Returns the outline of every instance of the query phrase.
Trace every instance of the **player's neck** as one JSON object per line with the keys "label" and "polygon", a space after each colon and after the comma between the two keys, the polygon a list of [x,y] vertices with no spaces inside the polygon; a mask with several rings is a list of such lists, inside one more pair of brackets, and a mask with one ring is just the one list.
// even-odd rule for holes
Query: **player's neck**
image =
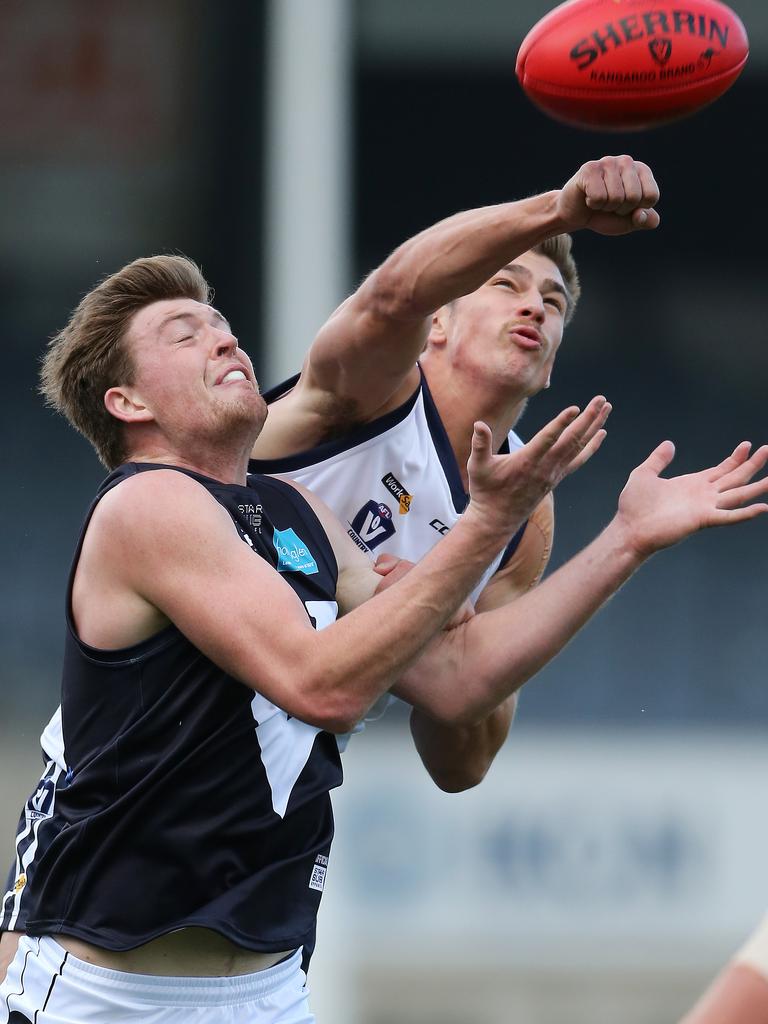
{"label": "player's neck", "polygon": [[231,444],[226,447],[207,444],[198,440],[194,445],[179,446],[162,439],[154,438],[132,448],[129,461],[170,465],[190,470],[204,476],[229,484],[245,485],[251,444],[239,445],[236,451]]}
{"label": "player's neck", "polygon": [[171,436],[165,431],[160,431],[153,422],[128,433],[130,462],[150,462],[187,469],[221,482],[245,485],[248,472],[248,464],[256,430],[248,429],[208,432],[197,430],[192,434],[184,430]]}
{"label": "player's neck", "polygon": [[465,487],[467,483],[466,464],[471,451],[471,440],[475,421],[481,420],[489,426],[493,435],[494,452],[498,450],[522,414],[528,398],[523,394],[500,394],[496,387],[484,387],[482,382],[473,381],[470,387],[456,372],[446,371],[444,364],[431,361],[424,362],[423,368],[431,393],[452,447]]}

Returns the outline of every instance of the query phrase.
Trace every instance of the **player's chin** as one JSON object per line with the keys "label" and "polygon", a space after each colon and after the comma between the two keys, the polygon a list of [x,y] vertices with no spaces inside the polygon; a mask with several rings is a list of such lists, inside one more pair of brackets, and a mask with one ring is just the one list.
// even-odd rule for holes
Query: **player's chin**
{"label": "player's chin", "polygon": [[261,395],[254,390],[250,391],[243,390],[238,393],[228,395],[225,401],[219,402],[219,410],[222,420],[231,426],[243,424],[255,425],[261,428],[267,416],[267,406]]}

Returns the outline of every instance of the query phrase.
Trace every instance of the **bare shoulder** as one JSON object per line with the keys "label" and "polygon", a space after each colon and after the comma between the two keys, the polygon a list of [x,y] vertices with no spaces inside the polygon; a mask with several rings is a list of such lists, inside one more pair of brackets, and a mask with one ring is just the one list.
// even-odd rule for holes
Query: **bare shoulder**
{"label": "bare shoulder", "polygon": [[223,508],[202,484],[183,473],[170,469],[158,469],[136,474],[122,481],[106,493],[97,505],[88,532],[97,536],[102,532],[109,532],[113,542],[121,538],[130,543],[135,543],[137,536],[144,535],[151,546],[179,535],[178,525],[183,520],[186,534],[208,531],[216,524],[232,529],[231,520]]}

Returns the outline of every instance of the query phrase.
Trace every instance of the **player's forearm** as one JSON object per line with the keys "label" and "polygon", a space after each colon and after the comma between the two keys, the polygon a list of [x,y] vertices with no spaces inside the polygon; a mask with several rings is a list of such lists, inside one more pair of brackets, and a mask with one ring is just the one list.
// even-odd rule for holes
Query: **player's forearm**
{"label": "player's forearm", "polygon": [[458,724],[472,724],[481,721],[554,657],[592,616],[636,570],[644,559],[632,548],[615,520],[602,534],[578,555],[536,588],[505,607],[479,614],[455,629],[442,634],[396,688],[398,695],[442,721]]}
{"label": "player's forearm", "polygon": [[400,246],[370,278],[363,287],[379,294],[382,311],[397,319],[418,319],[428,316],[444,304],[477,288],[504,265],[543,240],[567,229],[557,215],[557,192],[549,192],[532,198],[463,212],[446,219],[420,233]]}
{"label": "player's forearm", "polygon": [[304,698],[309,709],[318,708],[330,717],[332,731],[344,731],[361,718],[374,701],[394,684],[417,659],[478,582],[486,568],[514,532],[514,523],[502,534],[497,525],[487,528],[481,515],[474,515],[471,506],[449,534],[403,579],[354,610],[327,629],[316,634],[312,648],[303,653],[307,664],[299,677],[304,677]]}
{"label": "player's forearm", "polygon": [[477,785],[482,781],[508,734],[514,714],[516,699],[512,696],[476,725],[449,725],[439,722],[417,709],[411,710],[410,727],[416,748],[424,765],[437,786],[447,792],[460,792]]}

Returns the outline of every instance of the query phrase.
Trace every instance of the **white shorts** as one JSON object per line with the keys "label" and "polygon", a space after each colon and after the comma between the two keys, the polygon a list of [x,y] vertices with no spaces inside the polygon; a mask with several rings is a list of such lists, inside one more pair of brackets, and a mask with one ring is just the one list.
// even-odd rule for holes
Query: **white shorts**
{"label": "white shorts", "polygon": [[156,977],[108,970],[77,959],[50,937],[32,938],[26,936],[21,939],[17,953],[0,988],[0,1024],[137,1024],[316,1024],[309,1010],[305,975],[301,968],[301,949],[278,965],[253,974],[223,978]]}

